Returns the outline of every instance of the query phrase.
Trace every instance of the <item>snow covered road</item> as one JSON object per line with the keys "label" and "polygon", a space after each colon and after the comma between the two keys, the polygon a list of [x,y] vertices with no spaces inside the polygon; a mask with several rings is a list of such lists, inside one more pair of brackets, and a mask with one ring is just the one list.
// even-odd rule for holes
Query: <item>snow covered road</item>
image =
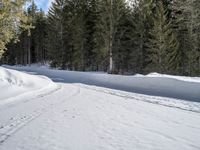
{"label": "snow covered road", "polygon": [[[151,103],[152,99],[158,97],[146,96],[142,96],[137,94],[131,93],[127,96],[118,95],[120,91],[74,83],[57,83],[57,88],[49,93],[37,95],[31,95],[19,101],[13,101],[4,105],[0,105],[0,150],[150,150],[200,150],[200,113],[188,110],[172,107],[168,107],[155,103]],[[144,101],[144,99],[150,99],[150,102]],[[167,99],[171,101],[174,99]]]}

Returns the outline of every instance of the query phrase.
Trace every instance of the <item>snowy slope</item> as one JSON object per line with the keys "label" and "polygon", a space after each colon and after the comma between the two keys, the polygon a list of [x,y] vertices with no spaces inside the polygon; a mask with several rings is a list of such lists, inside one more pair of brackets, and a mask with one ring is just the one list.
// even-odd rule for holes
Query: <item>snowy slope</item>
{"label": "snowy slope", "polygon": [[1,91],[0,98],[0,105],[10,102],[15,98],[15,101],[17,96],[21,96],[21,97],[26,95],[27,96],[31,94],[31,95],[50,91],[56,88],[57,87],[55,83],[54,83],[48,78],[44,76],[35,76],[27,74],[22,73],[14,70],[6,69],[2,67],[0,67],[0,87]]}
{"label": "snowy slope", "polygon": [[39,74],[45,75],[51,78],[55,81],[59,82],[74,83],[81,83],[89,85],[94,85],[114,89],[143,94],[166,97],[181,99],[198,102],[200,102],[200,78],[196,77],[183,77],[177,76],[163,75],[154,73],[146,76],[141,75],[129,76],[112,75],[101,73],[90,73],[67,71],[57,70],[53,70],[43,67],[34,66],[30,67],[16,67],[6,66],[6,67],[23,71],[36,72]]}

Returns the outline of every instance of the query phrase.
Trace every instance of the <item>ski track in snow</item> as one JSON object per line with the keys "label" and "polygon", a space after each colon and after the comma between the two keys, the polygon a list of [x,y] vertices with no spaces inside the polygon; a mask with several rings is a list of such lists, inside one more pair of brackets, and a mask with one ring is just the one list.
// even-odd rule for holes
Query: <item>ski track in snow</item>
{"label": "ski track in snow", "polygon": [[[47,103],[40,108],[37,109],[30,113],[31,114],[25,115],[15,119],[12,117],[10,118],[11,122],[8,123],[0,126],[0,145],[4,143],[5,141],[19,130],[35,119],[37,118],[44,113],[55,107],[62,104],[65,100],[61,100],[63,101],[58,101],[51,103],[53,102],[49,103],[47,100]],[[37,96],[37,97],[32,98],[32,100],[44,97],[48,95],[49,96],[51,95],[50,91],[49,93],[42,94]],[[78,92],[79,94],[79,90],[73,93],[73,92],[65,98],[69,98],[75,96]],[[62,88],[59,85],[58,88],[52,93],[56,92]],[[24,101],[20,104],[27,102],[28,101]],[[14,104],[16,105],[12,105],[12,107],[17,105],[19,104]],[[6,107],[9,108],[10,106]],[[0,111],[1,113],[1,108]]]}
{"label": "ski track in snow", "polygon": [[[91,90],[76,84],[59,84],[63,87],[61,89],[51,94],[44,97],[40,97],[38,100],[28,101],[25,105],[30,105],[33,107],[31,111],[25,115],[21,113],[20,117],[11,116],[11,121],[0,129],[0,137],[1,141],[0,148],[2,150],[47,150],[102,150],[130,150],[157,149],[161,150],[165,149],[176,150],[198,150],[200,147],[198,140],[200,133],[200,129],[199,125],[200,121],[200,117],[199,113],[191,112],[186,111],[153,104],[109,94],[98,91],[91,92]],[[15,112],[15,109],[20,110],[19,108],[13,107],[9,110]]]}

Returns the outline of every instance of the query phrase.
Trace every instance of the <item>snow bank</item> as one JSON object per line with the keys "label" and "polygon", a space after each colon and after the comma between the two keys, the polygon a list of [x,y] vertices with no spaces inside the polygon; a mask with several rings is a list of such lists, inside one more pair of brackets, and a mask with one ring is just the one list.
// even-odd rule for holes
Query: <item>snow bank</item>
{"label": "snow bank", "polygon": [[154,73],[150,74],[146,76],[141,75],[129,76],[113,75],[98,73],[79,72],[67,71],[57,70],[53,70],[43,67],[34,66],[30,67],[16,67],[6,66],[4,67],[20,70],[22,71],[35,72],[39,74],[45,75],[49,77],[53,80],[58,82],[75,83],[81,83],[89,85],[94,85],[109,88],[131,92],[156,96],[168,97],[198,102],[200,102],[200,78],[196,77],[187,77],[175,76],[165,75]]}
{"label": "snow bank", "polygon": [[33,94],[37,91],[43,91],[43,90],[47,91],[53,88],[55,88],[56,85],[48,78],[44,76],[36,76],[28,74],[23,73],[18,71],[7,69],[0,67],[0,105],[11,101],[11,99],[17,96],[21,96],[26,94]]}
{"label": "snow bank", "polygon": [[[157,77],[170,78],[179,80],[189,82],[195,82],[200,83],[200,77],[194,77],[180,76],[175,76],[163,74],[153,73],[151,73],[145,76],[150,77]],[[142,74],[141,76],[143,76]]]}

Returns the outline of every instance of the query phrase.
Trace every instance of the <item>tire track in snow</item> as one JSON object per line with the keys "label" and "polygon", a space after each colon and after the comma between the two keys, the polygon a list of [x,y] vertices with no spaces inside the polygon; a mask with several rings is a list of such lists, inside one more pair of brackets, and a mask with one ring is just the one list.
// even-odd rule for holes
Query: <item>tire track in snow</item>
{"label": "tire track in snow", "polygon": [[[72,93],[68,97],[64,97],[61,101],[55,104],[50,102],[42,107],[42,108],[34,110],[33,112],[28,115],[25,115],[21,117],[6,125],[0,127],[0,145],[1,145],[7,140],[14,134],[20,130],[25,126],[27,125],[34,120],[38,118],[45,113],[52,110],[53,108],[57,107],[62,104],[68,99],[77,95],[80,93],[80,88],[76,87],[75,86],[75,91],[69,92]],[[34,99],[41,98],[49,95],[42,95],[41,95]],[[60,91],[63,87],[63,86],[59,88]],[[48,94],[50,95],[51,93]]]}

